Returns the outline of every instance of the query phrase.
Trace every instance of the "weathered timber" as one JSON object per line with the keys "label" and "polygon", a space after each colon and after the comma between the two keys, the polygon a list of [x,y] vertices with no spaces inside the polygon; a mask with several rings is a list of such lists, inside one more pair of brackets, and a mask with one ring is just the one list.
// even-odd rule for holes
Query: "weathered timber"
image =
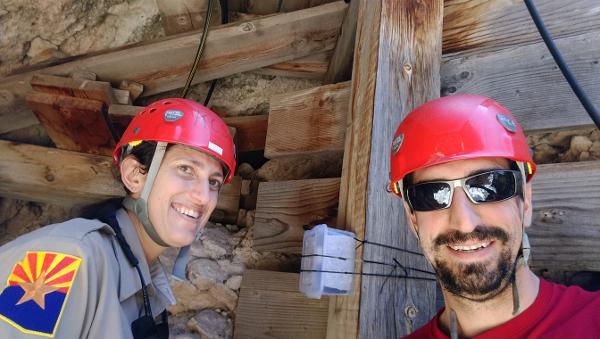
{"label": "weathered timber", "polygon": [[532,259],[531,264],[534,269],[558,269],[572,271],[600,271],[600,220],[597,215],[600,208],[600,161],[587,161],[589,162],[552,164],[541,165],[533,179],[533,224],[527,231],[531,240],[532,252]]}
{"label": "weathered timber", "polygon": [[[122,90],[128,91],[130,95],[130,101],[134,101],[142,94],[144,89],[142,84],[127,80],[124,80],[119,83],[119,88]],[[131,102],[128,103],[131,104]]]}
{"label": "weathered timber", "polygon": [[[342,173],[340,184],[337,224],[338,228],[354,232],[359,239],[364,239],[367,208],[366,193],[367,189],[375,89],[375,84],[377,69],[381,11],[381,1],[353,0],[358,2],[358,12],[351,87],[351,98],[347,112],[345,131],[345,142]],[[358,339],[359,333],[361,286],[361,275],[354,275],[353,292],[349,296],[331,297],[329,304],[327,332],[327,339]],[[355,272],[362,272],[362,261],[358,259],[355,264]],[[363,259],[363,246],[357,247],[356,258]]]}
{"label": "weathered timber", "polygon": [[316,299],[309,299],[298,291],[299,281],[299,274],[268,271],[246,270],[244,273],[236,312],[234,338],[253,339],[265,338],[280,339],[307,339],[324,338],[327,322],[327,312],[328,298]]}
{"label": "weathered timber", "polygon": [[[237,150],[242,152],[260,150],[264,149],[267,131],[268,115],[257,115],[251,116],[225,117],[223,119],[227,125],[236,129],[237,146]],[[133,117],[145,107],[140,106],[118,105],[111,105],[108,110],[108,114],[110,119],[116,126],[118,130],[123,131],[127,126]]]}
{"label": "weathered timber", "polygon": [[247,0],[241,2],[241,10],[250,14],[263,15],[271,14],[281,12],[289,12],[317,6],[335,1],[336,0]]}
{"label": "weathered timber", "polygon": [[223,119],[228,126],[235,127],[237,131],[237,151],[243,152],[261,150],[265,148],[265,141],[267,132],[268,120],[268,115],[256,115],[252,116],[225,117]]}
{"label": "weathered timber", "polygon": [[341,32],[336,44],[336,47],[331,58],[327,71],[324,78],[325,83],[336,83],[349,80],[351,79],[352,71],[352,62],[353,60],[357,21],[358,9],[358,1],[350,2],[350,3],[342,24]]}
{"label": "weathered timber", "polygon": [[271,97],[269,119],[265,147],[265,157],[271,158],[289,155],[294,155],[327,151],[333,151],[344,152],[344,131],[350,96],[350,87],[348,82],[317,87],[313,89]]}
{"label": "weathered timber", "polygon": [[301,253],[302,245],[302,239],[305,225],[314,225],[322,223],[335,225],[337,210],[340,178],[330,179],[313,179],[278,182],[263,182],[259,184],[254,225],[254,249],[292,253]]}
{"label": "weathered timber", "polygon": [[[213,29],[208,36],[205,51],[199,65],[194,83],[199,83],[241,72],[251,70],[333,49],[336,41],[347,5],[342,1],[336,2],[291,13],[286,13]],[[117,83],[125,79],[142,84],[145,90],[142,95],[146,96],[182,87],[191,67],[200,37],[195,31],[156,42],[122,49],[94,56],[82,57],[62,64],[1,79],[0,84],[0,134],[6,132],[35,124],[35,118],[24,104],[24,96],[30,89],[29,81],[34,74],[40,73],[58,75],[66,75],[76,70],[90,70],[96,73],[100,80]]]}
{"label": "weathered timber", "polygon": [[[412,250],[419,250],[418,242],[411,232],[406,219],[401,200],[388,193],[384,188],[389,182],[389,166],[390,144],[399,121],[410,111],[429,100],[439,97],[443,0],[431,0],[415,2],[388,0],[382,0],[380,30],[380,43],[378,49],[377,77],[375,87],[368,175],[366,223],[364,236],[366,240]],[[405,335],[420,327],[432,318],[435,313],[435,283],[421,280],[403,279],[388,279],[370,276],[362,278],[360,314],[360,338],[393,338]],[[431,270],[423,257],[375,246],[365,246],[362,260],[387,261],[393,257],[405,266]],[[389,274],[391,269],[382,265],[371,265],[365,272]],[[404,311],[409,307],[416,309],[416,314]]]}
{"label": "weathered timber", "polygon": [[[541,41],[541,38],[531,18],[523,1],[487,0],[445,0],[443,30],[443,53],[451,53],[476,48],[482,48],[489,51],[524,44]],[[600,31],[600,3],[596,0],[579,0],[567,1],[545,0],[536,0],[535,4],[549,30],[555,38],[563,37],[592,32]]]}
{"label": "weathered timber", "polygon": [[0,164],[0,195],[30,201],[38,201],[61,205],[77,205],[96,202],[109,198],[124,196],[125,192],[121,185],[113,177],[111,171],[112,163],[110,157],[94,155],[37,146],[4,141],[0,141],[0,153],[2,157]]}
{"label": "weathered timber", "polygon": [[[114,178],[111,171],[112,161],[110,157],[76,152],[0,140],[0,153],[2,157],[0,161],[0,195],[30,201],[36,201],[62,205],[78,205],[97,202],[110,198],[125,196],[125,192],[120,182]],[[235,177],[231,184],[223,186],[215,209],[224,213],[227,211],[235,223],[238,214],[241,185],[241,178]]]}
{"label": "weathered timber", "polygon": [[275,64],[259,69],[252,71],[254,73],[269,75],[290,77],[314,79],[322,79],[328,70],[329,61],[333,52],[330,51],[323,52],[286,62]]}
{"label": "weathered timber", "polygon": [[[449,95],[457,93],[470,93],[488,96],[500,102],[516,115],[525,130],[530,131],[547,129],[587,127],[593,123],[575,96],[553,60],[544,43],[532,44],[480,55],[476,57],[457,54],[444,60],[441,68],[442,84],[442,95]],[[556,43],[577,79],[593,101],[600,98],[600,48],[600,35],[596,32],[576,36],[556,39]]]}
{"label": "weathered timber", "polygon": [[38,92],[30,92],[26,97],[27,103],[36,115],[52,140],[58,148],[68,150],[101,155],[111,155],[115,145],[115,141],[110,131],[103,112],[103,103],[99,101]]}
{"label": "weathered timber", "polygon": [[37,91],[53,94],[96,100],[108,105],[117,103],[112,86],[107,82],[86,80],[42,74],[36,74],[32,76],[30,83],[32,88]]}

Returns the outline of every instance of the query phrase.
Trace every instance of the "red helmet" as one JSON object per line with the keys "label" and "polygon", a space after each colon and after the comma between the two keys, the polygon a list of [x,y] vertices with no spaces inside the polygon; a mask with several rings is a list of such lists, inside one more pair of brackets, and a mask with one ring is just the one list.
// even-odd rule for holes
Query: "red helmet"
{"label": "red helmet", "polygon": [[201,150],[220,160],[226,169],[225,183],[230,182],[233,175],[236,163],[235,158],[235,147],[227,125],[217,114],[204,106],[192,100],[177,98],[170,98],[157,101],[149,105],[133,118],[113,152],[113,161],[117,166],[120,161],[122,154],[122,147],[129,144],[144,141],[151,141],[173,143],[185,145]]}
{"label": "red helmet", "polygon": [[428,102],[411,112],[400,124],[394,135],[391,154],[391,171],[390,175],[392,190],[399,195],[398,184],[408,173],[427,167],[456,160],[483,158],[504,158],[524,163],[527,174],[527,181],[531,179],[536,169],[525,137],[519,124],[509,111],[492,99],[481,96],[464,94],[444,97]]}

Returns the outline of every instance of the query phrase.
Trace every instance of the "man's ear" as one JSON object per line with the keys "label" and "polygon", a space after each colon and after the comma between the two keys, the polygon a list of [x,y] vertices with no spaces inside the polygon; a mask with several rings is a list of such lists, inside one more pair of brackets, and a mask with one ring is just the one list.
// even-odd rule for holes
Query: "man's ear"
{"label": "man's ear", "polygon": [[523,198],[524,204],[524,225],[525,227],[529,227],[532,223],[532,189],[531,180],[524,185],[524,194]]}
{"label": "man's ear", "polygon": [[121,180],[126,188],[131,192],[131,196],[136,199],[140,197],[146,179],[146,175],[143,167],[136,158],[132,156],[128,156],[121,162],[120,169]]}
{"label": "man's ear", "polygon": [[410,228],[418,239],[419,238],[417,228],[417,222],[415,213],[406,201],[406,200],[402,199],[403,203],[403,205],[408,222],[409,220]]}

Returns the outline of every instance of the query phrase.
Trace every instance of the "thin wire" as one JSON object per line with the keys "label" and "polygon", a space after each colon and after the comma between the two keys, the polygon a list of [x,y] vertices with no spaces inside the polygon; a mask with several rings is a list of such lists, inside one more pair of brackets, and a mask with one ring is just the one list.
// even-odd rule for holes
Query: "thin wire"
{"label": "thin wire", "polygon": [[[383,262],[368,260],[354,259],[354,261],[360,261],[364,263],[375,264],[399,268],[403,269],[405,274],[408,275],[407,270],[415,271],[427,274],[434,275],[435,277],[435,273],[430,271],[420,269],[406,266],[403,266],[396,258],[392,258],[395,264]],[[301,258],[310,257],[320,257],[331,258],[341,260],[351,260],[347,258],[336,256],[317,254],[311,254],[309,255],[302,255]]]}
{"label": "thin wire", "polygon": [[199,62],[204,50],[206,39],[208,35],[209,30],[208,29],[212,14],[213,0],[209,0],[207,7],[207,12],[205,16],[205,20],[201,40],[197,50],[191,70],[186,81],[186,83],[182,91],[181,97],[185,99],[189,92],[191,84],[195,75]]}
{"label": "thin wire", "polygon": [[424,255],[421,253],[393,246],[379,243],[373,242],[366,240],[362,240],[355,237],[354,238],[354,239],[362,244],[368,244],[382,247],[396,250],[407,253],[422,256]]}
{"label": "thin wire", "polygon": [[373,276],[381,277],[398,278],[413,279],[418,280],[437,281],[437,280],[433,278],[421,277],[402,275],[391,275],[374,273],[354,272],[335,271],[323,270],[308,270],[302,269],[299,271],[304,272],[312,272],[331,273],[349,275]]}

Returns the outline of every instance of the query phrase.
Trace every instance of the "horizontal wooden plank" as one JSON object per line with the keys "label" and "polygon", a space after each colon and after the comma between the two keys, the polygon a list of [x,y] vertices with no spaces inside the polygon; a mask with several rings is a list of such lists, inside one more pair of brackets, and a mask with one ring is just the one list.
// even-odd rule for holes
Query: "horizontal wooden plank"
{"label": "horizontal wooden plank", "polygon": [[96,100],[108,105],[118,103],[110,83],[106,82],[85,80],[86,79],[78,79],[41,74],[36,74],[32,76],[30,83],[32,88],[37,91],[67,96]]}
{"label": "horizontal wooden plank", "polygon": [[269,120],[265,148],[265,157],[270,158],[288,155],[294,155],[330,151],[336,151],[343,152],[346,120],[350,97],[350,82],[339,83],[272,97],[270,104]]}
{"label": "horizontal wooden plank", "polygon": [[[450,53],[475,48],[484,48],[490,50],[542,41],[523,1],[491,0],[445,0],[444,5],[443,32],[443,53]],[[567,1],[545,0],[535,0],[535,4],[546,25],[555,38],[576,35],[600,30],[600,3],[596,0],[575,0]]]}
{"label": "horizontal wooden plank", "polygon": [[325,338],[326,330],[328,315],[328,298],[316,299],[309,299],[299,292],[299,274],[267,271],[248,270],[244,272],[236,314],[234,338],[255,339],[269,338],[276,339],[302,339]]}
{"label": "horizontal wooden plank", "polygon": [[[2,157],[0,161],[0,195],[30,201],[36,201],[69,206],[86,204],[100,201],[110,198],[125,196],[125,192],[121,184],[112,174],[112,161],[110,157],[75,152],[0,140],[0,153]],[[241,178],[235,176],[232,184],[223,186],[216,209],[227,212],[236,217],[238,213],[241,187]]]}
{"label": "horizontal wooden plank", "polygon": [[532,250],[532,267],[536,269],[558,269],[570,271],[600,271],[600,220],[598,212],[600,208],[600,161],[588,161],[590,162],[548,164],[539,166],[538,171],[533,180],[533,225],[527,230],[531,242]]}
{"label": "horizontal wooden plank", "polygon": [[110,157],[80,153],[31,145],[0,141],[0,153],[3,157],[0,161],[0,195],[30,201],[38,201],[62,205],[76,205],[100,201],[109,198],[124,196],[124,190],[117,180],[112,176],[111,169],[112,165]]}
{"label": "horizontal wooden plank", "polygon": [[[243,152],[260,150],[264,149],[268,122],[268,115],[256,115],[252,116],[225,117],[223,119],[227,125],[236,129],[237,147],[237,151]],[[116,124],[119,130],[124,131],[132,118],[144,108],[140,106],[120,105],[110,105],[108,111],[109,117],[114,124]]]}
{"label": "horizontal wooden plank", "polygon": [[[194,83],[198,83],[295,59],[334,48],[347,5],[342,0],[313,8],[256,19],[238,24],[228,25],[211,30],[207,38],[205,51],[200,61]],[[183,87],[190,69],[201,36],[195,31],[160,41],[88,57],[76,58],[76,60],[39,70],[8,77],[0,80],[0,133],[26,127],[35,123],[35,119],[23,104],[23,97],[30,89],[29,81],[34,74],[40,73],[56,75],[66,75],[76,70],[89,70],[97,74],[99,80],[117,83],[122,80],[132,80],[144,86],[143,97]]]}
{"label": "horizontal wooden plank", "polygon": [[[468,93],[485,95],[495,99],[505,106],[516,115],[526,131],[549,129],[586,127],[593,123],[572,91],[543,43],[537,43],[494,52],[475,55],[456,55],[450,58],[445,58],[441,67],[442,95],[449,95],[457,93]],[[555,40],[557,44],[577,79],[588,94],[593,102],[600,103],[600,48],[600,34],[596,32]]]}
{"label": "horizontal wooden plank", "polygon": [[116,144],[105,117],[103,110],[103,103],[97,100],[91,100],[75,97],[37,92],[29,92],[26,97],[27,104],[34,112],[56,146],[61,149],[110,156]]}
{"label": "horizontal wooden plank", "polygon": [[340,178],[331,178],[327,179],[313,179],[276,182],[263,182],[259,185],[254,224],[254,242],[253,247],[257,250],[263,250],[293,253],[301,253],[304,228],[302,226],[324,223],[331,225],[336,225],[336,220],[340,182]]}
{"label": "horizontal wooden plank", "polygon": [[328,70],[328,67],[333,51],[329,50],[324,52],[318,53],[301,58],[286,62],[274,64],[251,72],[255,73],[269,75],[289,77],[313,79],[322,79]]}

